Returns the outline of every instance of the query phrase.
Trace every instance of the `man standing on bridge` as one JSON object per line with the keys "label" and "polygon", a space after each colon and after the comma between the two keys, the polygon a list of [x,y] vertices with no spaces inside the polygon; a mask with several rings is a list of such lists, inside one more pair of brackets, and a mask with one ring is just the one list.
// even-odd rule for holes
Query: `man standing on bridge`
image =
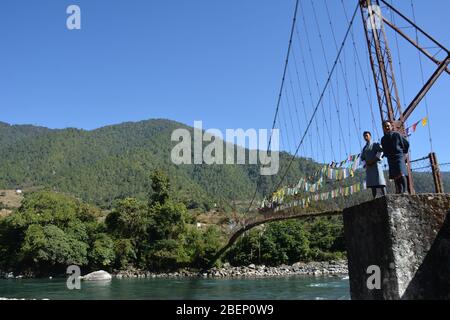
{"label": "man standing on bridge", "polygon": [[392,123],[389,121],[383,121],[383,129],[385,134],[381,140],[381,144],[384,152],[388,160],[389,170],[389,178],[394,179],[396,188],[396,193],[401,194],[407,193],[407,170],[405,160],[405,156],[409,151],[409,143],[400,133],[392,131]]}
{"label": "man standing on bridge", "polygon": [[372,137],[370,132],[367,131],[362,134],[366,143],[366,144],[361,153],[361,160],[365,161],[366,177],[366,184],[368,188],[371,188],[372,192],[373,198],[376,198],[377,192],[377,188],[381,190],[382,195],[386,195],[386,184],[384,175],[383,170],[381,165],[381,161],[383,150],[379,143],[375,143],[371,141]]}

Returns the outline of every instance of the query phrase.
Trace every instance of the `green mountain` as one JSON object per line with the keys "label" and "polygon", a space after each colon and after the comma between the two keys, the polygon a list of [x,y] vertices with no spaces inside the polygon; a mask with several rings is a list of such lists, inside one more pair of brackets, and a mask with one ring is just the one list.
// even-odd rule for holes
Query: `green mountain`
{"label": "green mountain", "polygon": [[[149,178],[151,171],[156,168],[164,169],[171,178],[172,190],[190,206],[207,205],[244,201],[252,198],[260,172],[256,165],[173,165],[170,158],[171,150],[176,143],[169,140],[174,129],[184,128],[190,131],[192,136],[193,128],[173,121],[157,119],[132,123],[123,123],[89,131],[70,128],[61,130],[24,125],[10,125],[0,122],[0,188],[31,187],[43,186],[58,191],[70,193],[90,202],[108,207],[114,199],[132,196],[143,198],[147,195],[150,187]],[[301,160],[294,163],[291,178],[304,172],[311,171],[315,166],[314,162]],[[266,192],[275,186],[278,176],[263,177],[259,194]],[[288,156],[284,153],[281,157],[282,166],[287,162]]]}
{"label": "green mountain", "polygon": [[[57,191],[70,193],[92,203],[108,208],[115,199],[131,196],[145,199],[150,189],[149,177],[152,170],[158,168],[165,170],[170,178],[174,195],[191,207],[203,206],[207,208],[216,203],[220,206],[229,206],[236,202],[248,201],[253,195],[258,181],[259,188],[257,195],[259,199],[274,189],[290,158],[289,154],[281,153],[280,158],[280,170],[278,175],[260,177],[258,165],[173,165],[170,158],[171,150],[176,143],[169,140],[174,129],[183,128],[193,132],[191,127],[169,120],[158,119],[108,126],[90,131],[69,128],[60,130],[26,125],[11,125],[0,122],[0,189],[36,187],[45,187]],[[312,173],[318,166],[313,160],[297,158],[293,163],[286,180],[293,182],[300,177]],[[432,184],[431,177],[420,176],[420,188],[425,191]],[[444,174],[446,188],[450,190],[450,174]]]}

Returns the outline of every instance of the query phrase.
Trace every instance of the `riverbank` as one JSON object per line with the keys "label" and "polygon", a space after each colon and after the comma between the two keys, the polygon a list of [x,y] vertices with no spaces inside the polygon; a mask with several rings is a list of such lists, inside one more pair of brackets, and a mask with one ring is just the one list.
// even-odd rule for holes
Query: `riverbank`
{"label": "riverbank", "polygon": [[347,260],[340,261],[318,262],[308,262],[310,263],[299,262],[292,265],[283,265],[275,267],[260,265],[239,266],[235,267],[225,264],[219,268],[215,267],[204,272],[200,272],[188,269],[170,273],[154,273],[146,271],[136,270],[126,270],[113,273],[113,276],[119,279],[124,278],[180,278],[189,277],[193,278],[197,277],[206,278],[246,278],[269,277],[289,276],[300,275],[320,276],[327,275],[347,275],[348,271]]}
{"label": "riverbank", "polygon": [[[347,275],[348,271],[347,260],[340,261],[310,262],[309,263],[299,262],[292,265],[283,265],[275,267],[270,266],[249,264],[249,266],[232,266],[226,263],[220,268],[216,267],[210,269],[206,271],[201,272],[191,269],[183,269],[175,272],[161,273],[152,272],[144,270],[130,269],[112,272],[112,276],[118,279],[127,278],[246,278],[290,276],[299,275],[321,276],[328,275]],[[0,279],[17,279],[36,278],[32,275],[15,274],[12,272],[6,273],[0,271]],[[58,277],[57,274],[52,277]]]}

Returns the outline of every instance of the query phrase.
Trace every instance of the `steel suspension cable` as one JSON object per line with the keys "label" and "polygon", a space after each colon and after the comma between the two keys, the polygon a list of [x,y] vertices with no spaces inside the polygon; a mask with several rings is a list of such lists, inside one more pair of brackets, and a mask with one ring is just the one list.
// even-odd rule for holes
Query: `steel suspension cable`
{"label": "steel suspension cable", "polygon": [[308,131],[311,126],[313,121],[322,101],[326,91],[330,83],[335,70],[341,55],[351,30],[359,7],[359,2],[355,8],[350,22],[341,45],[327,79],[322,92],[316,105],[313,113],[305,131],[297,147],[295,154],[291,158],[289,162],[288,166],[283,175],[276,189],[278,190],[285,178],[298,152],[304,141],[306,135]]}
{"label": "steel suspension cable", "polygon": [[[340,58],[339,59],[339,65],[340,65],[344,80],[345,88],[347,96],[348,103],[350,107],[352,113],[353,121],[355,126],[355,130],[360,133],[361,129],[362,128],[358,128],[358,126],[356,122],[356,118],[353,106],[353,104],[350,97],[350,91],[348,85],[348,80],[346,72],[346,67],[345,69]],[[320,34],[320,27],[318,21],[317,14],[315,8],[314,1],[310,0],[313,10],[313,12],[317,28]],[[336,50],[338,50],[338,47],[336,38],[334,28],[331,29]],[[320,36],[323,51],[325,52],[322,37]],[[359,138],[358,140],[360,148],[362,148],[361,142]],[[345,59],[344,62],[345,64]]]}
{"label": "steel suspension cable", "polygon": [[[424,97],[425,103],[426,113],[428,121],[428,132],[431,152],[433,152],[433,142],[431,132],[430,116],[427,96]],[[426,84],[425,83],[424,72],[423,68],[422,57],[420,52],[419,50],[418,54],[421,73],[422,85]],[[413,19],[414,24],[416,24],[416,18],[414,5],[412,1],[412,0],[410,2],[412,11]],[[418,31],[415,27],[416,43],[419,44],[419,40]]]}
{"label": "steel suspension cable", "polygon": [[[281,101],[281,98],[284,86],[287,68],[291,51],[292,41],[298,12],[299,0],[296,0],[294,11],[290,33],[288,46],[286,56],[284,69],[276,106],[276,108],[272,125],[272,131],[268,143],[267,149],[267,153],[269,152],[271,147],[273,135],[273,131],[275,128]],[[250,212],[252,206],[256,197],[258,190],[258,186],[261,181],[261,175],[259,175],[255,188],[255,191],[248,207],[246,213]]]}
{"label": "steel suspension cable", "polygon": [[[360,57],[357,49],[356,44],[355,38],[353,30],[351,32],[352,42],[353,48],[356,55],[359,68],[364,84],[366,94],[370,108],[371,114],[372,125],[375,130],[378,141],[380,138],[378,127],[376,124],[373,104],[372,87],[370,79],[368,79],[367,83],[364,75],[365,73],[362,66]],[[331,29],[334,28],[332,23],[328,6],[326,0],[324,0],[327,11],[329,22]],[[345,5],[343,0],[341,2],[345,16],[348,22],[350,21]],[[366,61],[367,73],[370,73],[369,59],[365,59]]]}

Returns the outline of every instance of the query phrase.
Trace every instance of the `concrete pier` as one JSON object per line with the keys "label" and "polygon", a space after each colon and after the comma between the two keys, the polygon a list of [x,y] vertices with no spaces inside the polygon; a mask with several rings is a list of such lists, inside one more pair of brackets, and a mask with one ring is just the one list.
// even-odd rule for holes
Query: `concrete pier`
{"label": "concrete pier", "polygon": [[[377,299],[381,300],[402,299],[450,299],[450,215],[450,194],[422,194],[413,196],[405,195],[390,195],[346,209],[343,213],[345,234],[348,258],[351,295],[351,299]],[[376,281],[378,267],[380,278],[380,289],[372,287]],[[372,285],[368,285],[368,280]]]}

